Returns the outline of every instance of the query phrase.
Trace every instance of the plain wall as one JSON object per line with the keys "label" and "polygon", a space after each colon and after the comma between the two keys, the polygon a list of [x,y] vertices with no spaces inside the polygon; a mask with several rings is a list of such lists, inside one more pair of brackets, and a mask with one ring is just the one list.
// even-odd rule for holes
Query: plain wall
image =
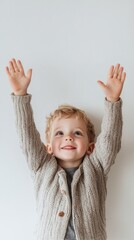
{"label": "plain wall", "polygon": [[44,142],[45,117],[60,104],[65,103],[72,104],[85,110],[95,124],[96,133],[99,134],[104,106],[104,95],[96,81],[100,79],[106,82],[108,69],[111,64],[119,63],[124,66],[127,73],[127,77],[122,95],[123,103],[123,115],[124,123],[122,141],[122,148],[116,159],[116,161],[109,174],[107,189],[106,211],[108,240],[134,240],[134,139],[134,66],[134,2],[130,0],[51,0],[11,0],[0,0],[0,239],[5,240],[29,240],[33,239],[36,216],[36,209],[33,186],[29,171],[24,157],[19,146],[18,138],[15,127],[15,119],[10,94],[12,91],[5,71],[5,67],[10,59],[14,57],[22,60],[26,71],[32,67],[33,71],[32,81],[28,92],[32,94],[32,103],[36,125]]}

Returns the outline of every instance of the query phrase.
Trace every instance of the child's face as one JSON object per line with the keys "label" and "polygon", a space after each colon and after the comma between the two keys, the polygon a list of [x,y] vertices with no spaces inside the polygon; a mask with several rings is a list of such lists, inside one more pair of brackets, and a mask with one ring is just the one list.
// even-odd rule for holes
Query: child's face
{"label": "child's face", "polygon": [[53,154],[58,160],[59,164],[63,167],[72,167],[79,166],[84,156],[88,151],[90,147],[89,138],[88,138],[86,125],[84,121],[73,116],[74,117],[68,118],[55,119],[52,125],[50,137],[50,143],[46,146],[48,146],[48,152]]}

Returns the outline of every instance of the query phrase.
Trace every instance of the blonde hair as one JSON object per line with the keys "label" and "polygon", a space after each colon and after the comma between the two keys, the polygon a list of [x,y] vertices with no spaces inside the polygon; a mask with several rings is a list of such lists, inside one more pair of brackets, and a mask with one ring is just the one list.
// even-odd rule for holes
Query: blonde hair
{"label": "blonde hair", "polygon": [[51,129],[52,124],[55,119],[58,118],[60,119],[64,117],[67,118],[71,118],[69,117],[75,116],[84,121],[87,127],[87,131],[88,137],[90,142],[94,142],[95,136],[95,132],[94,127],[90,120],[87,116],[85,112],[83,111],[82,110],[70,105],[60,105],[54,112],[50,113],[51,114],[47,117],[46,118],[46,126],[45,135],[47,143],[49,143],[50,139]]}

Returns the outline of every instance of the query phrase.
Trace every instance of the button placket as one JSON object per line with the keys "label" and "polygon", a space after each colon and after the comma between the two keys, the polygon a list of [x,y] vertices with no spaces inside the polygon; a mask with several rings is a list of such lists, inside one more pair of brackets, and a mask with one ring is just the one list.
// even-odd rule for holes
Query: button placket
{"label": "button placket", "polygon": [[[59,184],[61,193],[63,196],[64,201],[66,201],[67,199],[69,205],[67,206],[70,207],[70,201],[68,189],[67,181],[65,172],[61,172],[63,173],[59,174]],[[66,212],[65,212],[61,210],[61,211],[58,212],[58,216],[62,218],[63,217],[65,217]],[[64,199],[65,197],[66,199],[66,200]]]}
{"label": "button placket", "polygon": [[66,176],[64,172],[63,174],[59,176],[59,182],[61,193],[66,196],[67,196],[67,191],[68,193],[67,187],[68,189],[66,178]]}

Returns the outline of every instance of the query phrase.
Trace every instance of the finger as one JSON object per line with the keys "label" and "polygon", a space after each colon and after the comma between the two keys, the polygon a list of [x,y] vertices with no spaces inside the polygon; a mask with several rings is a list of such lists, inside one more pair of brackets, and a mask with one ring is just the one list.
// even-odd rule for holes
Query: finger
{"label": "finger", "polygon": [[9,61],[9,69],[11,73],[14,73],[15,71],[12,61]]}
{"label": "finger", "polygon": [[29,78],[31,81],[32,73],[32,69],[29,69],[27,73],[28,80]]}
{"label": "finger", "polygon": [[97,81],[101,88],[104,90],[106,89],[106,85],[101,81],[99,80]]}
{"label": "finger", "polygon": [[12,59],[12,62],[15,72],[19,71],[19,69],[15,59]]}
{"label": "finger", "polygon": [[112,65],[109,70],[108,73],[108,77],[112,78],[113,76],[114,70],[114,66]]}
{"label": "finger", "polygon": [[126,78],[126,72],[123,72],[121,79],[121,81],[123,84]]}
{"label": "finger", "polygon": [[122,67],[120,67],[118,75],[118,79],[121,80],[122,75],[124,68]]}
{"label": "finger", "polygon": [[22,64],[20,60],[18,60],[17,63],[18,67],[20,72],[24,73],[24,69]]}
{"label": "finger", "polygon": [[116,78],[118,74],[120,66],[120,64],[118,64],[115,66],[114,75],[112,75]]}

